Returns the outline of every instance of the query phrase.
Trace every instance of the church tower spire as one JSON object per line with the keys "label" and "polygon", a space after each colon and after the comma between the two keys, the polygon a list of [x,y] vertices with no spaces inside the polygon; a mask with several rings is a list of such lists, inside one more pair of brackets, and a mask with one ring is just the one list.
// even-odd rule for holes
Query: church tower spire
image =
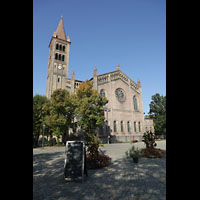
{"label": "church tower spire", "polygon": [[63,22],[63,18],[62,15],[56,31],[55,33],[54,31],[55,37],[59,38],[63,40],[66,40],[66,38]]}
{"label": "church tower spire", "polygon": [[49,53],[48,70],[46,86],[46,94],[47,98],[50,98],[53,91],[60,88],[62,89],[66,89],[66,81],[68,80],[69,56],[69,51],[71,43],[69,36],[67,38],[66,36],[63,23],[63,17],[61,17],[60,21],[57,27],[56,32],[54,32],[49,45]]}

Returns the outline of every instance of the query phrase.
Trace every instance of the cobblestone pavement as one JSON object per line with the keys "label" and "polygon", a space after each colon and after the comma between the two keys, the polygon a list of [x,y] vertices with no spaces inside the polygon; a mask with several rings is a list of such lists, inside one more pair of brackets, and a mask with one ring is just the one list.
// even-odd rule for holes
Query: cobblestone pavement
{"label": "cobblestone pavement", "polygon": [[[37,149],[33,149],[33,199],[36,200],[101,200],[99,199],[108,200],[159,200],[166,200],[166,156],[160,159],[158,158],[154,159],[148,158],[140,158],[139,163],[136,164],[130,159],[125,158],[125,153],[132,145],[127,143],[125,144],[114,144],[106,145],[101,149],[108,155],[112,157],[112,162],[109,166],[102,169],[88,171],[88,177],[85,177],[84,182],[70,182],[64,181],[64,153],[65,149],[64,147]],[[165,141],[159,141],[157,147],[166,150]],[[134,145],[142,149],[143,143],[135,143]]]}

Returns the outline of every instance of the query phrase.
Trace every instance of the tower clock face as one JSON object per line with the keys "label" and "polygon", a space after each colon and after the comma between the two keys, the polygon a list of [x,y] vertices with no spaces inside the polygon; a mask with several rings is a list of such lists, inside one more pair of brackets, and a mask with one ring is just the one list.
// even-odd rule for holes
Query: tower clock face
{"label": "tower clock face", "polygon": [[124,102],[125,100],[125,96],[126,98],[124,90],[121,88],[117,88],[115,92],[116,96],[116,97],[120,102]]}
{"label": "tower clock face", "polygon": [[59,64],[58,69],[62,69],[62,66],[60,65]]}

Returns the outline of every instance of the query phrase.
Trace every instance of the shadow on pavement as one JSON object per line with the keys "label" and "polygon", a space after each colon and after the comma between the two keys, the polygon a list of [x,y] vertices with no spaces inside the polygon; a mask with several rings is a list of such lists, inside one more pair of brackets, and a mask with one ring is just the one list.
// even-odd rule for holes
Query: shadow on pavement
{"label": "shadow on pavement", "polygon": [[132,160],[124,158],[116,160],[107,167],[101,169],[88,171],[88,177],[86,177],[83,183],[79,182],[68,182],[64,181],[64,154],[59,152],[54,153],[47,153],[35,155],[33,157],[33,200],[51,200],[55,199],[60,200],[81,200],[113,199],[117,200],[126,199],[143,200],[147,199],[156,200],[164,200],[166,195],[166,167],[165,165],[166,161],[165,157],[161,159],[155,159],[141,158],[138,164],[134,164]]}

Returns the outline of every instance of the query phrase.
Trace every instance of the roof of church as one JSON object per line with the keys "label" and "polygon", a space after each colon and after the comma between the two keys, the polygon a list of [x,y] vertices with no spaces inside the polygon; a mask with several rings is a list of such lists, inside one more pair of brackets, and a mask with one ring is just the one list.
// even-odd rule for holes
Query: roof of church
{"label": "roof of church", "polygon": [[[141,88],[141,83],[138,79],[139,83],[138,81],[137,83],[130,78],[124,73],[120,70],[119,66],[118,66],[116,71],[114,71],[98,75],[97,76],[98,78],[106,76],[109,74],[111,74],[115,76],[113,77],[115,80],[119,78],[126,83],[128,83],[129,82],[128,79],[130,80],[130,83],[131,87],[132,87],[138,91],[138,88]],[[93,76],[92,78],[88,81],[93,81]],[[98,80],[98,82],[100,81],[101,83],[101,80]]]}
{"label": "roof of church", "polygon": [[56,32],[53,33],[53,37],[52,36],[51,40],[49,44],[49,48],[50,48],[52,41],[53,38],[58,38],[59,39],[63,41],[65,41],[69,43],[71,43],[69,35],[66,39],[66,37],[63,23],[63,17],[61,17],[60,21],[57,28]]}
{"label": "roof of church", "polygon": [[56,31],[55,33],[57,37],[61,39],[66,40],[66,37],[63,23],[63,17],[61,17],[61,18]]}

